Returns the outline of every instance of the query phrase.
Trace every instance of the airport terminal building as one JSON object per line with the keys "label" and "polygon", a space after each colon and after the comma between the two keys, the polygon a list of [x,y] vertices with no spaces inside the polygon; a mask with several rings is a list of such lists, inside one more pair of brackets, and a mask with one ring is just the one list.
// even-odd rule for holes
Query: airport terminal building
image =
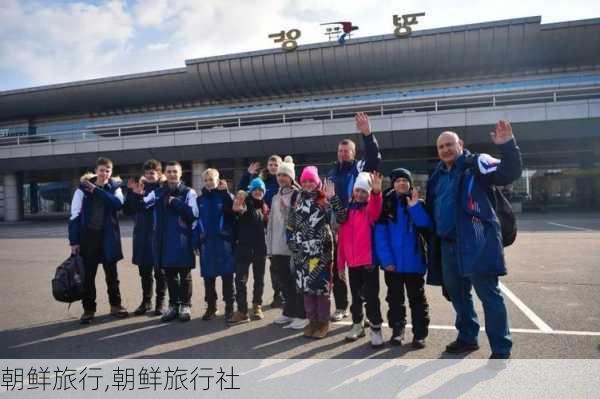
{"label": "airport terminal building", "polygon": [[82,173],[92,168],[98,155],[109,156],[115,163],[115,173],[124,178],[139,176],[141,163],[149,158],[182,161],[186,182],[199,189],[201,172],[208,167],[217,167],[227,179],[236,181],[252,160],[265,161],[270,154],[293,155],[298,168],[315,163],[324,175],[334,160],[338,141],[348,136],[360,143],[353,117],[358,110],[368,112],[382,152],[384,173],[400,165],[414,170],[422,184],[436,163],[435,137],[444,129],[456,130],[471,151],[497,153],[488,135],[494,124],[503,117],[511,121],[524,156],[524,176],[511,187],[513,201],[526,211],[543,208],[600,210],[600,82],[600,18],[542,25],[540,16],[419,31],[404,39],[389,35],[354,38],[341,45],[336,42],[301,45],[293,52],[276,49],[187,60],[183,68],[0,92],[0,219],[15,221],[38,216],[67,214],[71,195]]}

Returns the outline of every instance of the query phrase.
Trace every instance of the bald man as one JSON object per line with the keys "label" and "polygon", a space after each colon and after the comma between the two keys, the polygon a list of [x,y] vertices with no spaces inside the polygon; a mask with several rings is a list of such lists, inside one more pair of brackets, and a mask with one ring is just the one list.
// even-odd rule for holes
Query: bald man
{"label": "bald man", "polygon": [[485,328],[492,350],[491,359],[509,359],[513,342],[509,331],[507,311],[499,286],[499,277],[507,273],[504,258],[501,229],[494,207],[493,186],[507,186],[522,175],[522,159],[509,122],[499,121],[490,135],[501,156],[499,160],[487,154],[473,154],[463,148],[463,142],[455,132],[445,131],[437,139],[437,150],[440,161],[427,184],[427,207],[434,222],[434,233],[429,246],[428,284],[442,285],[456,313],[457,339],[446,347],[447,353],[463,353],[478,350],[479,321],[475,311],[471,293],[472,286],[483,304],[485,319]]}

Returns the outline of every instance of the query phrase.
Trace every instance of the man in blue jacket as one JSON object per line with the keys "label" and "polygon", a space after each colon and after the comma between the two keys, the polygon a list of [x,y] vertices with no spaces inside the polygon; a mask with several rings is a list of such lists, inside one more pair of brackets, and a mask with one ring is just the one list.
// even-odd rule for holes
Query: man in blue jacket
{"label": "man in blue jacket", "polygon": [[133,240],[133,252],[132,263],[138,266],[142,289],[142,302],[134,312],[137,316],[146,314],[151,308],[152,292],[154,283],[156,279],[156,295],[154,315],[159,316],[164,312],[164,300],[166,292],[166,282],[164,270],[157,267],[152,249],[153,215],[152,209],[148,209],[144,206],[143,197],[158,188],[165,178],[162,174],[162,165],[158,160],[150,159],[143,164],[143,175],[137,182],[132,180],[128,182],[128,189],[123,209],[126,214],[134,217]]}
{"label": "man in blue jacket", "polygon": [[68,225],[70,246],[73,254],[80,253],[83,259],[85,271],[84,286],[84,294],[82,301],[84,312],[80,319],[81,324],[88,324],[93,321],[96,310],[96,294],[95,279],[99,263],[103,266],[111,309],[110,314],[120,318],[128,316],[128,312],[121,304],[121,299],[117,269],[117,262],[123,258],[121,244],[120,230],[117,213],[123,206],[124,201],[120,178],[112,178],[113,163],[110,159],[101,157],[96,162],[95,174],[89,173],[82,176],[80,186],[74,193],[71,205],[71,214]]}
{"label": "man in blue jacket", "polygon": [[440,161],[430,178],[427,189],[427,207],[434,220],[434,232],[430,243],[428,284],[443,284],[456,313],[457,339],[446,347],[447,353],[463,353],[478,349],[478,334],[480,327],[471,294],[472,286],[482,302],[485,316],[485,328],[492,350],[491,359],[506,359],[510,357],[512,341],[509,329],[507,311],[499,286],[499,277],[507,273],[504,256],[500,223],[494,208],[494,186],[507,186],[522,175],[522,159],[509,122],[500,120],[491,134],[492,140],[502,155],[502,159],[496,159],[487,154],[472,154],[463,148],[463,143],[455,132],[444,132],[437,138],[437,149]]}
{"label": "man in blue jacket", "polygon": [[195,267],[195,257],[192,241],[192,232],[198,216],[197,195],[195,191],[187,186],[181,181],[182,169],[180,164],[174,160],[166,164],[165,173],[167,182],[143,198],[147,208],[153,208],[154,214],[153,237],[153,252],[157,266],[164,269],[169,293],[169,308],[160,320],[164,322],[169,322],[179,318],[180,321],[189,321],[191,316],[192,280],[191,270]]}
{"label": "man in blue jacket", "polygon": [[[355,117],[357,129],[361,132],[365,149],[365,157],[361,160],[356,160],[356,145],[351,139],[344,139],[338,144],[337,155],[337,161],[328,174],[328,178],[335,183],[335,191],[344,207],[347,207],[349,200],[352,196],[352,192],[356,178],[360,172],[373,172],[378,169],[381,158],[377,141],[371,130],[369,119],[366,113],[356,113]],[[337,273],[333,273],[333,291],[336,310],[330,319],[333,321],[339,321],[348,316],[348,289],[346,281],[342,280]]]}

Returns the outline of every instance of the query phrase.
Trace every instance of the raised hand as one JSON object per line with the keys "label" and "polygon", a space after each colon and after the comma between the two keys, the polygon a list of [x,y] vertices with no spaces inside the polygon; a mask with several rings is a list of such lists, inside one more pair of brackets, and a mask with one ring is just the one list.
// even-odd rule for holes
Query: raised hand
{"label": "raised hand", "polygon": [[138,194],[143,195],[144,191],[144,185],[142,182],[138,182],[132,179],[129,179],[127,185],[127,186],[130,190],[136,194]]}
{"label": "raised hand", "polygon": [[217,188],[220,190],[228,190],[228,184],[226,180],[225,179],[221,179],[220,181],[219,179],[219,183]]}
{"label": "raised hand", "polygon": [[409,207],[413,207],[414,206],[418,203],[420,199],[420,195],[418,189],[414,188],[413,189],[410,196],[407,200]]}
{"label": "raised hand", "polygon": [[507,120],[500,120],[496,125],[494,131],[490,133],[492,140],[494,144],[499,145],[503,144],[509,141],[514,138],[512,128],[510,124]]}
{"label": "raised hand", "polygon": [[370,175],[372,176],[372,181],[371,185],[372,191],[374,194],[378,194],[382,192],[383,176],[378,172],[374,172]]}
{"label": "raised hand", "polygon": [[365,136],[367,136],[371,134],[371,128],[369,119],[366,113],[362,112],[358,112],[355,116],[356,125],[358,130]]}
{"label": "raised hand", "polygon": [[92,192],[96,189],[96,185],[92,183],[88,180],[84,180],[83,182],[84,190],[88,192],[89,193],[94,193]]}
{"label": "raised hand", "polygon": [[336,195],[335,188],[335,182],[330,179],[326,179],[324,185],[324,193],[327,199],[330,199]]}
{"label": "raised hand", "polygon": [[260,168],[260,163],[258,162],[254,162],[250,164],[247,170],[248,170],[248,174],[249,173],[252,175],[258,174],[258,172]]}

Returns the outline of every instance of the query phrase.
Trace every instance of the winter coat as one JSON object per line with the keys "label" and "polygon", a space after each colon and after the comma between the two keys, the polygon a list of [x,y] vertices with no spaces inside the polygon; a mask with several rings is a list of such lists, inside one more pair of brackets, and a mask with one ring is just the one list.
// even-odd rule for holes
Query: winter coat
{"label": "winter coat", "polygon": [[236,213],[236,248],[235,255],[237,259],[246,259],[256,257],[262,257],[267,255],[265,231],[268,221],[268,207],[263,200],[258,201],[249,194],[245,199],[245,203],[247,210],[242,214]]}
{"label": "winter coat", "polygon": [[269,214],[269,219],[266,238],[267,252],[269,256],[275,255],[288,256],[292,254],[287,244],[287,232],[286,228],[290,211],[299,196],[299,190],[294,186],[280,188],[279,192],[273,197],[272,205]]}
{"label": "winter coat", "polygon": [[197,204],[199,212],[199,217],[193,235],[194,247],[200,251],[200,268],[202,277],[210,278],[232,274],[235,270],[234,253],[234,217],[232,209],[233,202],[232,195],[226,190],[215,189],[211,190],[203,188],[197,199]]}
{"label": "winter coat", "polygon": [[331,209],[328,203],[324,201],[320,204],[317,200],[317,193],[301,191],[297,204],[291,211],[288,221],[288,244],[293,253],[292,261],[296,274],[297,289],[304,294],[315,295],[329,295],[331,286],[333,255],[333,237],[330,222]]}
{"label": "winter coat", "polygon": [[362,204],[351,202],[346,209],[342,209],[341,213],[337,210],[342,203],[337,196],[333,197],[331,202],[333,207],[336,212],[336,219],[340,225],[338,229],[337,256],[337,266],[339,270],[344,270],[346,266],[350,268],[360,266],[370,265],[374,264],[373,257],[373,248],[372,244],[373,226],[380,216],[382,208],[382,193],[370,194],[367,203]]}
{"label": "winter coat", "polygon": [[102,262],[113,263],[123,259],[119,222],[117,212],[123,208],[124,198],[121,187],[122,182],[120,178],[116,177],[109,179],[108,183],[101,187],[97,187],[92,193],[88,193],[84,188],[83,181],[88,181],[95,183],[97,178],[95,174],[87,173],[82,176],[80,180],[81,184],[75,191],[71,203],[71,213],[68,225],[68,229],[70,245],[81,245],[85,238],[88,232],[88,228],[92,215],[94,199],[100,199],[104,204],[102,236],[103,238],[102,249],[103,247]]}

